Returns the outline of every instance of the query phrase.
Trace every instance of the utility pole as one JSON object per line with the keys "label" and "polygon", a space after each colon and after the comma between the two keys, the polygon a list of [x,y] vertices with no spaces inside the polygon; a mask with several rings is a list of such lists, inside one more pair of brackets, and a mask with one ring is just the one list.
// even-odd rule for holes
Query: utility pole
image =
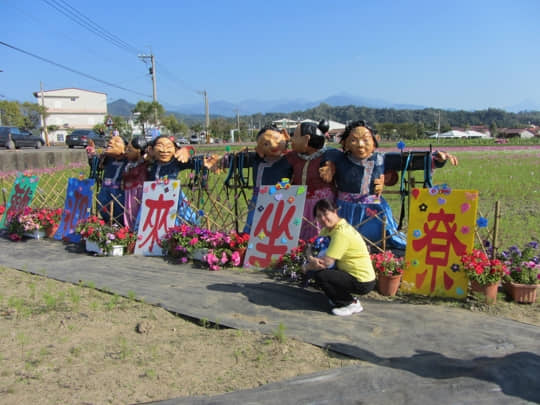
{"label": "utility pole", "polygon": [[205,107],[205,123],[204,127],[206,139],[206,143],[210,143],[208,142],[210,141],[208,132],[210,123],[209,112],[209,107],[206,89],[202,91],[197,91],[197,93],[203,95],[204,99]]}
{"label": "utility pole", "polygon": [[[151,67],[149,68],[149,72],[152,78],[153,88],[153,102],[157,104],[157,93],[156,78],[155,59],[153,54],[149,54],[151,55],[138,55],[139,58],[143,60],[150,59],[151,61]],[[155,123],[157,126],[158,121],[157,112],[157,108],[155,108],[154,111],[154,117]]]}
{"label": "utility pole", "polygon": [[45,143],[47,146],[51,146],[50,145],[46,123],[45,111],[44,100],[43,84],[40,80],[40,88],[41,108],[41,122],[45,137]]}
{"label": "utility pole", "polygon": [[437,136],[437,143],[439,142],[440,130],[440,109],[438,112],[438,119]]}
{"label": "utility pole", "polygon": [[240,137],[240,130],[239,113],[239,109],[237,108],[232,111],[236,112],[236,117],[238,133],[238,142],[241,142]]}

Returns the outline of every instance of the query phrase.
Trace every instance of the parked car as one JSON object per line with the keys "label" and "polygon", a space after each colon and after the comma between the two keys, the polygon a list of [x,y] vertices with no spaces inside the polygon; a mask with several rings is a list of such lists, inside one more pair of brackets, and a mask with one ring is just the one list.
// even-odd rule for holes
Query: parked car
{"label": "parked car", "polygon": [[105,135],[100,134],[88,129],[76,129],[70,134],[66,136],[66,144],[69,148],[80,147],[85,147],[88,145],[88,141],[91,139],[93,140],[96,147],[106,147],[108,142],[109,137]]}
{"label": "parked car", "polygon": [[178,137],[177,139],[176,137],[176,141],[180,144],[189,144],[189,142],[186,138],[182,137]]}
{"label": "parked car", "polygon": [[199,135],[197,134],[192,134],[190,137],[189,143],[192,144],[196,144],[201,143],[201,139]]}
{"label": "parked car", "polygon": [[38,149],[42,147],[45,143],[41,137],[34,135],[28,131],[19,129],[19,128],[11,126],[2,126],[0,129],[0,145],[8,149],[18,149],[24,147],[32,147]]}

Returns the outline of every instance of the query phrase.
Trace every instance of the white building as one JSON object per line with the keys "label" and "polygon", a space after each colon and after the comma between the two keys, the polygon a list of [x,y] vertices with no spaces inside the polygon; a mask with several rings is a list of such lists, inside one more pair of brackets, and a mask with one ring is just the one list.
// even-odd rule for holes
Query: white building
{"label": "white building", "polygon": [[456,139],[462,138],[466,139],[479,138],[490,138],[489,134],[481,132],[470,130],[465,131],[455,130],[450,130],[450,131],[430,136],[430,138],[434,138],[449,139],[449,138]]}
{"label": "white building", "polygon": [[49,141],[53,143],[65,141],[65,135],[73,129],[91,129],[96,125],[104,122],[107,112],[107,97],[106,93],[97,92],[74,88],[67,88],[33,93],[37,99],[37,103],[45,106],[47,110],[46,125],[48,127],[53,125],[59,128],[49,132]]}

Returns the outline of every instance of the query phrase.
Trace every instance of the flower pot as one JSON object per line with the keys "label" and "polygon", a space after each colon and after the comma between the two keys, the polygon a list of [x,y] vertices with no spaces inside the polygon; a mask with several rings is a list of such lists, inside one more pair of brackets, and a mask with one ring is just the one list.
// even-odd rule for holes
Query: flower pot
{"label": "flower pot", "polygon": [[23,235],[30,238],[37,239],[43,239],[45,236],[45,231],[41,229],[37,229],[39,230],[34,230],[31,232],[25,232]]}
{"label": "flower pot", "polygon": [[109,255],[112,256],[123,256],[124,252],[124,246],[120,245],[113,245],[110,251]]}
{"label": "flower pot", "polygon": [[244,247],[239,249],[238,248],[238,252],[240,256],[240,262],[239,267],[242,267],[244,263],[245,256],[247,249],[248,248]]}
{"label": "flower pot", "polygon": [[126,253],[129,254],[133,254],[135,249],[136,242],[134,241],[130,243],[129,243],[126,248]]}
{"label": "flower pot", "polygon": [[388,296],[394,296],[397,292],[399,288],[402,276],[403,275],[393,275],[389,276],[387,275],[379,274],[378,281],[377,286],[378,284],[378,290],[381,295]]}
{"label": "flower pot", "polygon": [[492,304],[496,303],[497,295],[499,285],[499,281],[494,283],[486,285],[481,285],[475,281],[471,279],[471,291],[485,295],[485,302],[488,304]]}
{"label": "flower pot", "polygon": [[523,303],[533,303],[536,301],[536,297],[538,286],[537,284],[523,284],[511,282],[510,284],[511,288],[511,296],[514,302]]}
{"label": "flower pot", "polygon": [[56,225],[51,225],[46,228],[45,229],[45,234],[47,238],[54,238],[54,236],[56,233],[59,227],[59,224],[54,224]]}
{"label": "flower pot", "polygon": [[172,258],[180,258],[181,256],[181,252],[175,248],[178,246],[174,245],[170,245],[166,253],[166,255]]}
{"label": "flower pot", "polygon": [[204,256],[208,253],[208,249],[206,248],[197,248],[199,249],[195,249],[192,251],[190,256],[192,260],[197,261],[202,261],[204,260]]}
{"label": "flower pot", "polygon": [[92,252],[96,253],[100,255],[103,255],[103,249],[99,247],[98,243],[97,242],[86,239],[85,242],[86,251],[88,252]]}

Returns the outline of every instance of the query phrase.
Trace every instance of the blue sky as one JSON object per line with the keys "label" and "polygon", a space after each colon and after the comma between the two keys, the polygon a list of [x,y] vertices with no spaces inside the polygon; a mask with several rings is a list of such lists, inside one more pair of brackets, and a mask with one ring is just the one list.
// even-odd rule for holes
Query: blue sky
{"label": "blue sky", "polygon": [[[109,102],[122,98],[134,103],[140,100],[151,101],[152,86],[147,67],[136,55],[153,53],[157,61],[157,100],[166,105],[201,103],[201,114],[204,110],[202,96],[196,92],[206,89],[211,104],[214,99],[235,102],[246,99],[269,100],[317,100],[340,93],[437,108],[482,109],[490,107],[503,108],[526,101],[540,107],[540,2],[536,0],[400,1],[336,0],[332,2],[316,0],[235,1],[163,0],[152,1],[0,0],[2,23],[0,41],[25,51],[132,91],[111,87],[52,65],[0,44],[0,100],[36,101],[32,95],[43,81],[45,90],[74,87],[107,93]],[[107,30],[125,45],[121,48],[91,32],[59,12],[56,8],[91,19],[95,28]]]}

